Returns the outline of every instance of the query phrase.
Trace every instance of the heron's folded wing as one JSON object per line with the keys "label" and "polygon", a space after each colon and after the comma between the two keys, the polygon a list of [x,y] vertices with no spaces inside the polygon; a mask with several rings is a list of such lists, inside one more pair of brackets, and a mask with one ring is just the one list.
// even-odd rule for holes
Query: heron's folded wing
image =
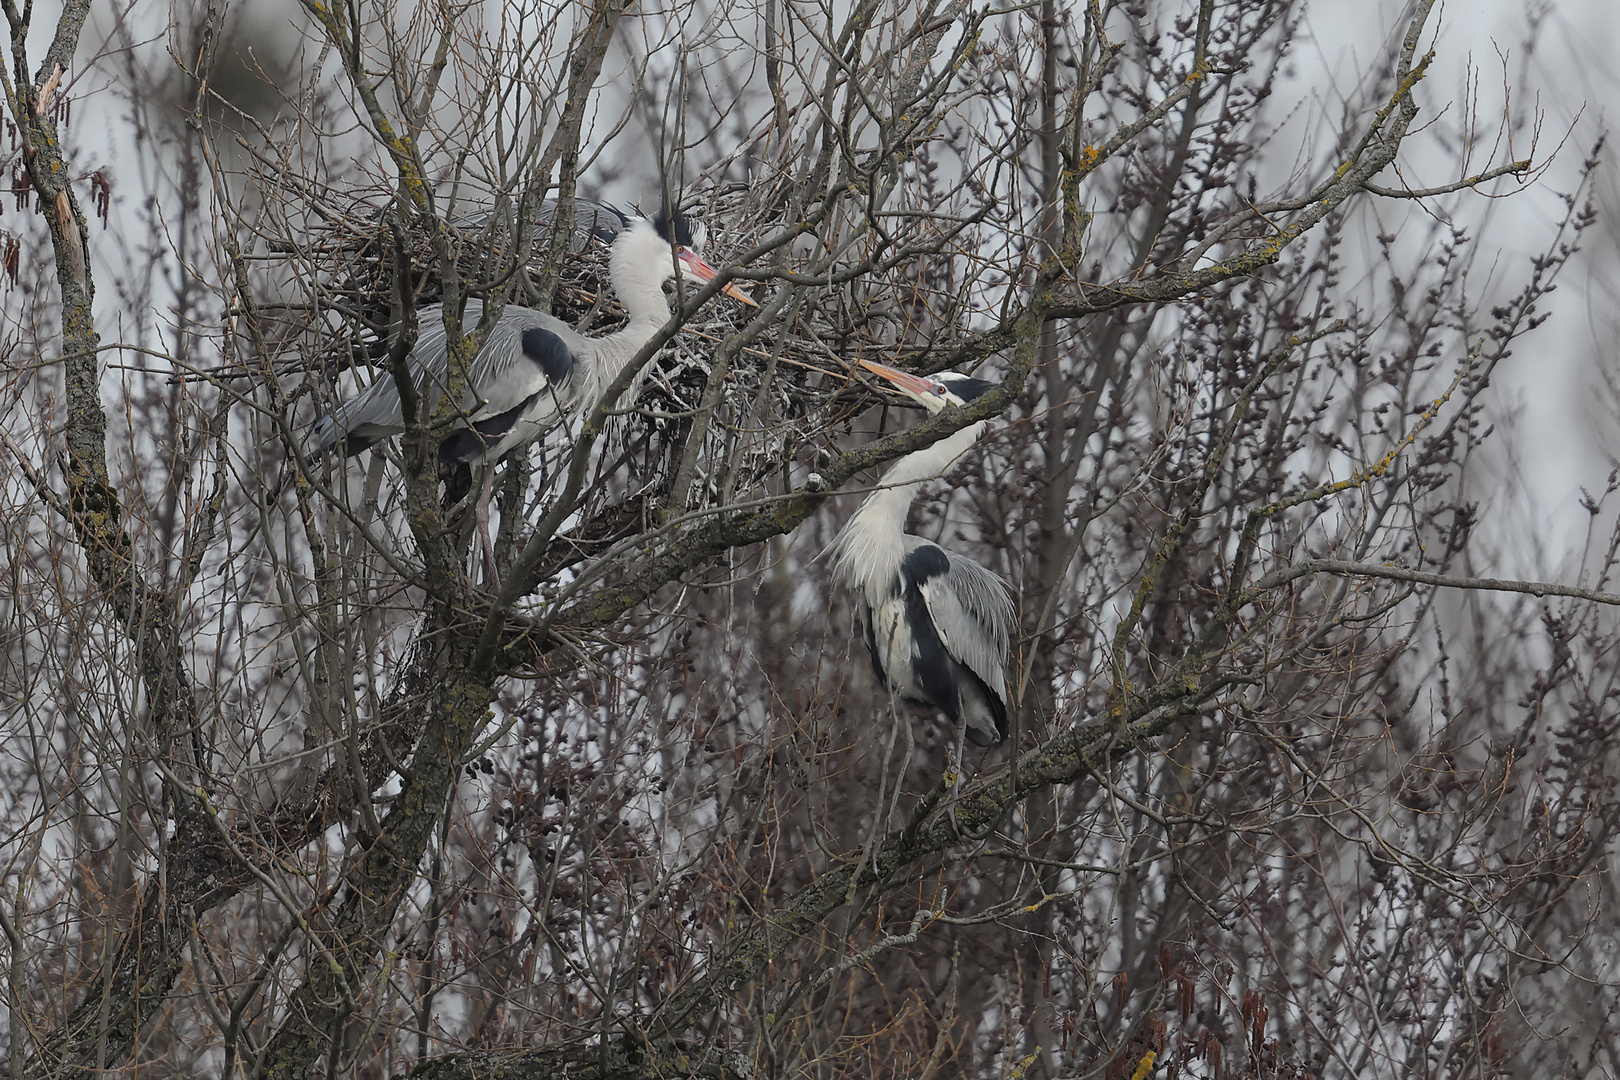
{"label": "heron's folded wing", "polygon": [[[396,434],[404,429],[403,409],[394,376],[388,368],[383,367],[375,372],[372,382],[360,394],[340,404],[330,415],[317,421],[315,432],[322,450],[329,448],[340,438],[362,436],[368,441]],[[436,406],[445,380],[446,335],[442,321],[442,306],[433,305],[418,312],[419,333],[416,345],[406,361],[419,393],[424,396],[422,405],[429,413]]]}
{"label": "heron's folded wing", "polygon": [[[573,365],[573,351],[589,341],[549,314],[508,304],[473,361],[462,405],[469,423],[475,425],[508,412],[567,379]],[[324,450],[343,436],[363,435],[368,441],[398,433],[404,429],[403,410],[393,375],[385,369],[378,372],[370,386],[316,423],[315,434]],[[448,381],[447,344],[442,305],[431,305],[418,312],[418,338],[408,360],[425,413],[432,414]],[[483,314],[482,301],[469,299],[463,311],[463,333],[474,332]],[[546,348],[526,347],[524,334],[539,329]]]}
{"label": "heron's folded wing", "polygon": [[588,348],[590,342],[551,315],[510,304],[505,308],[476,358],[470,380],[477,393],[469,395],[467,410],[473,423],[503,413],[541,394],[554,394],[570,381],[578,353]]}
{"label": "heron's folded wing", "polygon": [[1009,587],[1000,577],[967,557],[948,551],[949,568],[945,573],[922,582],[919,587],[942,642],[953,659],[969,669],[1005,702],[1007,697],[1004,672],[1014,609]]}

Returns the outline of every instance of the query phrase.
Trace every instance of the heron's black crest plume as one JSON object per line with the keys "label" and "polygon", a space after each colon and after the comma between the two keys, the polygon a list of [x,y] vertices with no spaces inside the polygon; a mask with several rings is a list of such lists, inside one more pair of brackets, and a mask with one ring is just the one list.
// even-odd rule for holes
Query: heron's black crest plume
{"label": "heron's black crest plume", "polygon": [[971,402],[995,387],[997,383],[953,373],[942,373],[934,376],[950,391],[965,402]]}
{"label": "heron's black crest plume", "polygon": [[698,227],[696,222],[677,211],[672,213],[668,208],[664,206],[653,219],[653,224],[658,233],[667,241],[694,250],[701,249],[702,243],[697,239]]}

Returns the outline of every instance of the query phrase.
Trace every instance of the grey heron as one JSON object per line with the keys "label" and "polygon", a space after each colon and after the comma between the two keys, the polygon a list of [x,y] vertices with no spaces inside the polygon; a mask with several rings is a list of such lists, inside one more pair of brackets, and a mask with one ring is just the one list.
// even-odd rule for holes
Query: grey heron
{"label": "grey heron", "polygon": [[[674,277],[677,262],[683,275],[699,283],[711,281],[718,272],[700,257],[701,229],[682,216],[661,213],[653,219],[611,211],[621,222],[609,254],[609,278],[630,319],[620,331],[588,338],[549,314],[507,305],[471,364],[458,418],[438,448],[441,465],[492,460],[537,438],[577,402],[592,404],[623,367],[670,317],[662,285]],[[386,375],[318,421],[313,429],[320,450],[329,450],[341,439],[345,456],[352,456],[405,429],[403,410],[395,379]],[[435,411],[447,380],[447,338],[442,304],[420,309],[420,335],[408,361],[424,417]],[[482,316],[482,302],[469,299],[463,313],[463,332],[471,332]],[[732,283],[723,291],[746,304],[754,302]]]}
{"label": "grey heron", "polygon": [[[836,538],[835,575],[858,594],[866,644],[879,682],[903,701],[941,709],[978,747],[1001,743],[1008,731],[1005,671],[1015,611],[1010,587],[1001,577],[967,557],[902,530],[908,509],[923,482],[941,475],[977,441],[988,423],[982,420],[898,460]],[[994,384],[955,373],[921,377],[863,359],[862,365],[932,412],[974,400]]]}
{"label": "grey heron", "polygon": [[[459,414],[438,448],[440,466],[493,462],[512,449],[532,443],[573,409],[589,410],[627,363],[670,317],[662,286],[679,272],[699,284],[713,279],[718,272],[700,257],[703,228],[681,215],[664,212],[651,219],[592,204],[589,229],[599,238],[610,239],[609,277],[629,320],[618,332],[589,338],[547,313],[516,306],[505,307],[470,365]],[[313,431],[320,451],[330,450],[342,438],[344,456],[352,456],[405,429],[402,403],[395,379],[388,374],[317,422]],[[424,418],[435,411],[448,379],[448,350],[443,305],[430,305],[419,310],[420,335],[407,361]],[[493,574],[494,558],[488,523],[494,469],[486,468],[474,512],[487,565]],[[463,333],[473,331],[482,316],[482,301],[468,299],[463,312]],[[723,291],[746,304],[755,304],[736,284],[727,283]]]}

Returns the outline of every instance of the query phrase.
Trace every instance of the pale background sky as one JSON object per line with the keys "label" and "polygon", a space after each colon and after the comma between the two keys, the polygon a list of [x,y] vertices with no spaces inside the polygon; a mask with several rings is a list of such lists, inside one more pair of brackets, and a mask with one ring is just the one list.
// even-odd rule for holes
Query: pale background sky
{"label": "pale background sky", "polygon": [[[1503,200],[1466,199],[1455,204],[1460,218],[1473,224],[1490,215],[1488,227],[1469,229],[1480,240],[1479,265],[1508,287],[1523,280],[1529,258],[1543,249],[1563,208],[1558,196],[1573,189],[1580,163],[1620,111],[1620,8],[1610,0],[1484,1],[1439,6],[1437,58],[1428,78],[1431,96],[1461,101],[1473,77],[1478,81],[1480,127],[1490,137],[1503,106],[1504,68],[1516,121],[1514,157],[1524,157],[1529,143],[1526,122],[1537,109],[1543,114],[1538,156],[1549,154],[1568,135],[1547,173],[1527,190]],[[1620,430],[1609,397],[1597,392],[1602,372],[1620,373],[1620,189],[1616,143],[1608,144],[1594,194],[1601,217],[1552,298],[1552,318],[1521,342],[1513,359],[1494,380],[1494,398],[1503,416],[1522,407],[1518,424],[1504,429],[1501,446],[1522,465],[1524,486],[1503,484],[1498,495],[1523,523],[1538,530],[1549,564],[1526,546],[1503,552],[1503,571],[1536,576],[1575,569],[1558,558],[1587,528],[1588,516],[1579,504],[1582,486],[1600,492],[1620,452]],[[1381,50],[1383,28],[1395,25],[1405,5],[1385,1],[1375,5],[1341,2],[1314,3],[1306,20],[1315,50],[1299,53],[1301,83],[1346,88]],[[1421,164],[1406,177],[1413,184],[1437,184],[1456,179],[1455,164]]]}

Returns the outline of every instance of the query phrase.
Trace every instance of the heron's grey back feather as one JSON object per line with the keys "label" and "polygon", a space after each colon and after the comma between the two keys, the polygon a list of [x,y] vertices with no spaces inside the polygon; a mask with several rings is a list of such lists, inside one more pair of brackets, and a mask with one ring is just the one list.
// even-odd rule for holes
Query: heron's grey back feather
{"label": "heron's grey back feather", "polygon": [[[471,424],[513,408],[548,385],[543,372],[525,358],[521,344],[522,333],[540,327],[558,336],[576,358],[592,351],[591,341],[551,315],[526,308],[507,305],[472,363],[461,406]],[[361,433],[383,437],[404,431],[403,408],[392,376],[384,370],[366,391],[337,407],[331,415],[317,422],[316,432],[321,449],[328,449],[344,434]],[[426,416],[436,408],[448,380],[447,341],[442,305],[431,305],[418,312],[419,337],[408,361]],[[482,301],[468,300],[463,315],[463,333],[474,331],[482,315]],[[595,392],[584,386],[573,388],[572,393]]]}
{"label": "heron's grey back feather", "polygon": [[[1016,613],[1009,585],[999,576],[966,556],[946,550],[949,568],[945,574],[925,581],[919,587],[933,622],[948,653],[985,683],[1004,703],[1008,700],[1003,665],[1010,648],[1010,628]],[[908,534],[904,537],[907,553],[932,541]]]}
{"label": "heron's grey back feather", "polygon": [[[629,216],[614,205],[576,197],[575,202],[573,235],[570,242],[570,251],[577,253],[586,249],[593,241],[609,246],[628,225]],[[497,209],[492,199],[464,201],[462,210],[450,219],[449,225],[464,233],[480,232],[487,228]],[[557,199],[544,199],[535,212],[535,229],[531,238],[537,247],[545,242],[545,235],[556,214]],[[510,225],[510,211],[516,208],[515,200],[509,207],[506,224]]]}
{"label": "heron's grey back feather", "polygon": [[[673,260],[666,263],[670,231],[681,232],[677,224],[639,218],[629,219],[609,252],[609,277],[629,319],[620,330],[598,337],[586,337],[548,314],[514,306],[506,307],[470,365],[468,386],[458,404],[456,431],[439,445],[442,460],[493,459],[540,436],[560,419],[561,411],[594,407],[605,388],[622,374],[633,375],[627,365],[668,320],[670,313],[662,284],[679,271]],[[404,429],[403,410],[394,380],[385,373],[366,390],[317,422],[314,432],[323,451],[344,438],[346,454],[356,454]],[[419,339],[407,361],[425,416],[437,410],[446,385],[447,347],[442,304],[421,309]],[[474,328],[483,313],[483,304],[469,300],[464,312],[464,331]]]}

